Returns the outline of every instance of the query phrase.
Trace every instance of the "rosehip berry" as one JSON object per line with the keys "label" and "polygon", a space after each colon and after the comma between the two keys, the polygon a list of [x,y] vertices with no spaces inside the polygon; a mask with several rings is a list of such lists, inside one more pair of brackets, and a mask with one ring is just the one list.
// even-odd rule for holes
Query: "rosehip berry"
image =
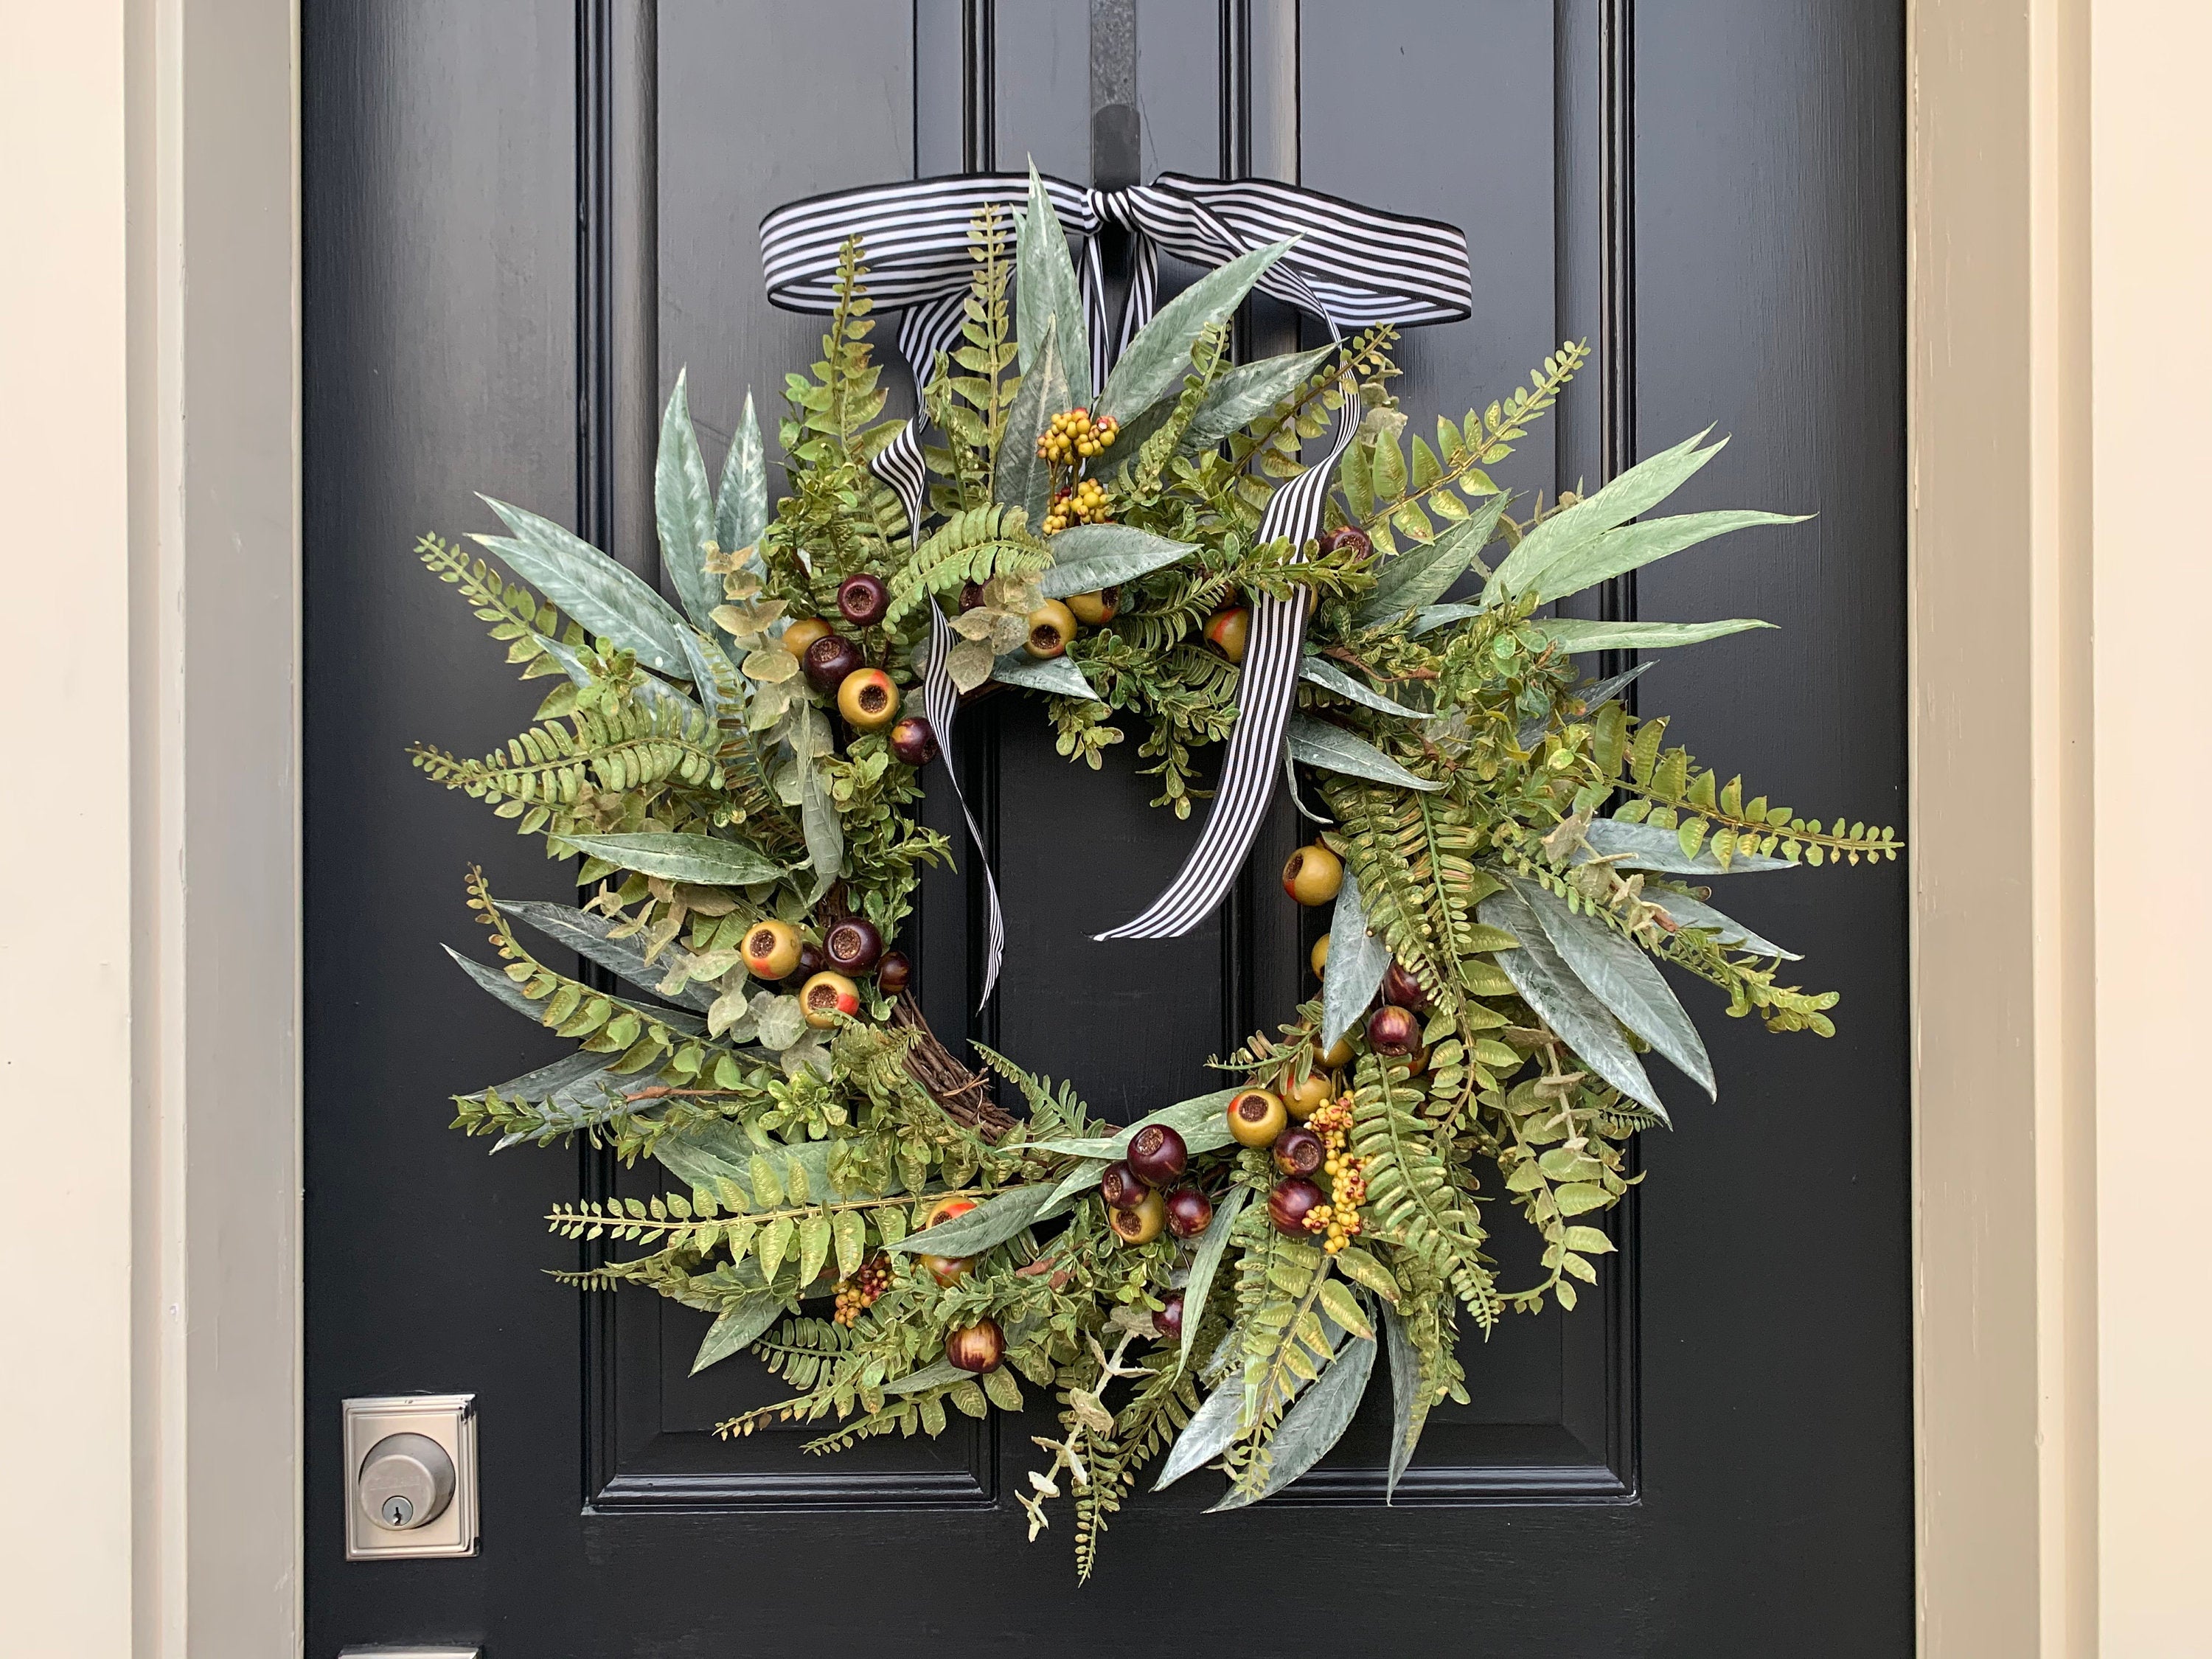
{"label": "rosehip berry", "polygon": [[896,684],[883,670],[870,668],[853,672],[842,680],[838,688],[839,711],[848,723],[859,732],[876,731],[890,724],[897,716],[901,696]]}
{"label": "rosehip berry", "polygon": [[891,728],[889,741],[894,755],[904,764],[918,769],[925,766],[939,757],[939,747],[930,722],[923,716],[910,715],[898,720]]}
{"label": "rosehip berry", "polygon": [[1169,1231],[1177,1238],[1189,1238],[1204,1232],[1212,1222],[1213,1209],[1211,1200],[1204,1192],[1194,1187],[1180,1187],[1165,1194],[1166,1224]]}
{"label": "rosehip berry", "polygon": [[973,1326],[949,1331],[945,1343],[945,1358],[957,1368],[976,1375],[996,1370],[1003,1360],[1005,1346],[1003,1334],[994,1321],[986,1316]]}
{"label": "rosehip berry", "polygon": [[1425,1011],[1429,1005],[1429,999],[1418,981],[1394,961],[1386,972],[1381,988],[1382,999],[1388,1004],[1415,1012]]}
{"label": "rosehip berry", "polygon": [[1304,1237],[1307,1231],[1304,1224],[1307,1214],[1326,1200],[1320,1187],[1311,1181],[1297,1176],[1280,1180],[1270,1192],[1268,1202],[1269,1218],[1278,1231],[1294,1237]]}
{"label": "rosehip berry", "polygon": [[1098,626],[1112,620],[1118,611],[1120,592],[1118,586],[1100,591],[1069,596],[1065,602],[1079,623],[1090,626]]}
{"label": "rosehip berry", "polygon": [[1240,1145],[1251,1148],[1268,1146],[1287,1124],[1287,1114],[1282,1100],[1270,1091],[1249,1089],[1232,1097],[1226,1109],[1226,1118],[1231,1135]]}
{"label": "rosehip berry", "polygon": [[848,676],[860,670],[863,662],[856,645],[840,635],[826,633],[805,647],[803,662],[807,678],[817,690],[826,692],[836,690]]}
{"label": "rosehip berry", "polygon": [[741,952],[749,972],[757,978],[774,981],[786,977],[799,965],[803,947],[795,929],[787,922],[768,919],[754,925],[744,936]]}
{"label": "rosehip berry", "polygon": [[1328,532],[1320,538],[1320,550],[1326,554],[1348,553],[1363,556],[1371,551],[1371,543],[1368,536],[1356,526],[1342,526]]}
{"label": "rosehip berry", "polygon": [[848,622],[860,626],[872,625],[880,619],[888,607],[889,594],[883,581],[872,574],[859,574],[846,578],[837,589],[836,600],[840,611]]}
{"label": "rosehip berry", "polygon": [[1140,1203],[1131,1208],[1109,1208],[1107,1214],[1109,1226],[1124,1244],[1136,1245],[1148,1243],[1158,1237],[1164,1225],[1165,1212],[1163,1197],[1158,1191],[1148,1191]]}
{"label": "rosehip berry", "polygon": [[1062,656],[1077,632],[1076,618],[1066,605],[1056,600],[1046,600],[1027,617],[1029,633],[1024,649],[1034,659],[1047,660]]}
{"label": "rosehip berry", "polygon": [[1185,1306],[1183,1295],[1176,1294],[1169,1297],[1162,1309],[1153,1315],[1153,1328],[1158,1334],[1170,1340],[1179,1340],[1182,1331]]}
{"label": "rosehip berry", "polygon": [[807,651],[815,642],[832,633],[830,624],[817,618],[800,618],[789,623],[781,638],[782,647],[803,663]]}
{"label": "rosehip berry", "polygon": [[1249,635],[1249,612],[1242,606],[1231,606],[1216,612],[1210,617],[1205,630],[1206,639],[1232,663],[1241,664],[1245,655]]}
{"label": "rosehip berry", "polygon": [[1284,891],[1302,905],[1314,907],[1334,901],[1342,886],[1343,867],[1340,858],[1328,848],[1317,843],[1299,848],[1285,865],[1281,878]]}
{"label": "rosehip berry", "polygon": [[1129,1143],[1126,1156],[1127,1164],[1138,1178],[1152,1188],[1163,1188],[1180,1178],[1188,1164],[1188,1150],[1183,1138],[1174,1128],[1160,1124],[1147,1124],[1138,1130]]}
{"label": "rosehip berry", "polygon": [[803,980],[810,978],[830,966],[828,957],[818,945],[808,941],[801,945],[796,964],[786,978],[796,977]]}
{"label": "rosehip berry", "polygon": [[1272,1156],[1279,1171],[1290,1176],[1310,1176],[1320,1170],[1324,1156],[1324,1148],[1320,1137],[1309,1129],[1302,1127],[1288,1128],[1273,1145]]}
{"label": "rosehip berry", "polygon": [[896,995],[904,992],[911,982],[912,970],[910,961],[902,952],[893,951],[884,954],[877,964],[876,977],[878,988],[888,994]]}
{"label": "rosehip berry", "polygon": [[1420,1026],[1414,1015],[1404,1008],[1387,1005],[1375,1012],[1367,1021],[1366,1034],[1370,1046],[1377,1053],[1394,1057],[1410,1055],[1419,1046]]}
{"label": "rosehip berry", "polygon": [[1337,1090],[1326,1074],[1316,1071],[1309,1073],[1304,1079],[1289,1086],[1283,1091],[1285,1107],[1291,1116],[1302,1123],[1336,1096]]}
{"label": "rosehip berry", "polygon": [[1141,1205],[1151,1191],[1126,1161],[1118,1161],[1109,1165],[1101,1176],[1100,1189],[1102,1196],[1110,1209],[1133,1209]]}
{"label": "rosehip berry", "polygon": [[879,931],[866,919],[852,918],[835,925],[826,935],[823,947],[833,967],[845,974],[864,973],[875,965],[882,954],[882,941]]}
{"label": "rosehip berry", "polygon": [[831,971],[823,971],[806,981],[799,994],[806,1024],[817,1029],[834,1028],[840,1016],[857,1015],[860,1006],[857,985],[844,975]]}

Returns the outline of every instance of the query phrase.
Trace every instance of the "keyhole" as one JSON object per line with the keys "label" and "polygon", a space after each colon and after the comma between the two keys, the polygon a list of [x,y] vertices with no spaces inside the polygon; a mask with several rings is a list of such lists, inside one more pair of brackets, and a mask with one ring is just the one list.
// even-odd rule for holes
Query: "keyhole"
{"label": "keyhole", "polygon": [[412,1519],[414,1511],[412,1503],[405,1496],[395,1495],[387,1499],[382,1511],[382,1518],[386,1525],[394,1528],[405,1528]]}

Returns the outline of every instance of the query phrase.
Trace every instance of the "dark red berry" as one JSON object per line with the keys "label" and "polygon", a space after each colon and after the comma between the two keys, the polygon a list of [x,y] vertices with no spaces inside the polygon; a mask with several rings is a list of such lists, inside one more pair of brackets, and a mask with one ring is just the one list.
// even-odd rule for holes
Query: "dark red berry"
{"label": "dark red berry", "polygon": [[1325,1154],[1323,1145],[1319,1136],[1310,1130],[1301,1127],[1288,1129],[1273,1142],[1272,1152],[1276,1166],[1285,1175],[1304,1176],[1312,1176],[1321,1168]]}
{"label": "dark red berry", "polygon": [[996,1322],[987,1316],[973,1326],[948,1332],[945,1343],[945,1358],[957,1369],[980,1375],[997,1369],[1004,1358],[1004,1335]]}
{"label": "dark red berry", "polygon": [[1167,1229],[1178,1238],[1189,1238],[1205,1231],[1212,1219],[1213,1207],[1207,1195],[1197,1188],[1184,1187],[1173,1189],[1165,1195]]}
{"label": "dark red berry", "polygon": [[1370,1046],[1378,1053],[1393,1057],[1409,1055],[1419,1044],[1420,1024],[1415,1016],[1405,1008],[1386,1005],[1370,1016],[1365,1031]]}
{"label": "dark red berry", "polygon": [[1180,1293],[1170,1297],[1161,1310],[1155,1313],[1152,1322],[1155,1329],[1160,1335],[1171,1340],[1180,1339],[1182,1330],[1184,1314],[1184,1298]]}
{"label": "dark red berry", "polygon": [[811,943],[802,943],[796,968],[787,978],[804,980],[823,971],[830,966],[829,958],[819,945]]}
{"label": "dark red berry", "polygon": [[888,607],[888,592],[883,581],[872,574],[858,574],[846,578],[837,590],[836,600],[840,611],[848,621],[858,626],[872,625],[881,618]]}
{"label": "dark red berry", "polygon": [[1381,994],[1385,1003],[1406,1009],[1418,1012],[1425,1010],[1429,1005],[1428,996],[1417,981],[1394,961],[1386,972],[1381,988]]}
{"label": "dark red berry", "polygon": [[1294,1237],[1304,1237],[1308,1231],[1304,1224],[1305,1217],[1325,1200],[1321,1188],[1310,1180],[1292,1176],[1279,1182],[1271,1191],[1268,1201],[1269,1219],[1279,1231]]}
{"label": "dark red berry", "polygon": [[1126,1162],[1117,1162],[1109,1165],[1102,1174],[1100,1184],[1101,1194],[1109,1206],[1115,1209],[1133,1209],[1143,1203],[1150,1190]]}
{"label": "dark red berry", "polygon": [[963,585],[957,601],[958,610],[963,613],[977,608],[983,603],[984,594],[983,583],[970,581]]}
{"label": "dark red berry", "polygon": [[1321,550],[1325,553],[1350,553],[1364,556],[1371,550],[1371,543],[1364,532],[1354,526],[1344,526],[1328,532],[1320,538]]}
{"label": "dark red berry", "polygon": [[1139,1178],[1153,1188],[1164,1188],[1181,1177],[1188,1165],[1188,1150],[1183,1138],[1175,1129],[1158,1123],[1149,1124],[1138,1130],[1129,1143],[1126,1156],[1127,1164]]}
{"label": "dark red berry", "polygon": [[819,690],[835,691],[848,676],[863,666],[861,654],[854,642],[833,633],[818,639],[807,647],[803,661],[807,679]]}
{"label": "dark red berry", "polygon": [[909,960],[902,952],[895,951],[885,953],[880,959],[875,970],[878,987],[886,994],[896,995],[905,991],[911,981],[912,969]]}
{"label": "dark red berry", "polygon": [[919,769],[938,757],[939,747],[930,723],[925,717],[910,715],[901,719],[892,726],[890,736],[890,744],[894,754],[902,763]]}
{"label": "dark red berry", "polygon": [[825,937],[824,948],[831,966],[846,974],[864,973],[877,963],[883,951],[881,934],[872,923],[860,918],[852,918],[835,925]]}

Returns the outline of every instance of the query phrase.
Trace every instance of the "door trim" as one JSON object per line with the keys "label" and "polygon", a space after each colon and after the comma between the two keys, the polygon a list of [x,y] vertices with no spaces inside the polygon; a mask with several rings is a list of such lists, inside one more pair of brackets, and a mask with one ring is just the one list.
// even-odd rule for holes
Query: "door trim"
{"label": "door trim", "polygon": [[[2179,616],[2206,583],[2186,537],[2142,538],[2117,489],[2093,498],[2096,470],[2208,441],[2197,374],[2160,380],[2136,365],[2209,354],[2202,313],[2142,306],[2144,280],[2203,289],[2212,257],[2171,214],[2125,211],[2141,200],[2184,204],[2212,160],[2186,77],[2203,55],[2169,36],[2206,25],[2154,0],[1911,0],[1909,26],[1911,693],[1916,1077],[1915,1290],[1921,1651],[1941,1659],[2006,1655],[2159,1650],[2203,1617],[2196,1481],[2162,1470],[2113,1413],[2200,1397],[2170,1314],[2187,1296],[2179,1229],[2107,1187],[2102,1224],[2133,1243],[2100,1297],[2098,1140],[2155,1122],[2118,1060],[2142,1018],[2205,987],[2202,963],[2138,947],[2173,937],[2155,891],[2093,866],[2094,761],[2186,705],[2159,669],[2091,658],[2097,604],[2155,592]],[[299,368],[296,9],[291,0],[88,0],[23,14],[36,42],[0,64],[0,111],[47,108],[54,64],[71,65],[73,144],[20,147],[5,198],[22,222],[62,201],[92,207],[95,234],[42,238],[43,263],[0,289],[7,327],[72,330],[77,349],[34,358],[0,416],[0,459],[34,501],[64,452],[50,410],[89,407],[72,436],[128,456],[129,519],[75,523],[76,589],[32,591],[31,672],[71,684],[88,589],[129,594],[129,691],[99,739],[131,763],[81,775],[81,817],[129,825],[129,897],[106,928],[59,908],[36,967],[0,952],[0,988],[39,1015],[37,1036],[112,1058],[127,1025],[129,1054],[76,1089],[78,1120],[130,1170],[129,1246],[89,1255],[60,1295],[21,1297],[0,1407],[25,1389],[117,1400],[132,1425],[127,1464],[57,1443],[87,1528],[58,1549],[21,1527],[5,1534],[15,1628],[83,1652],[85,1610],[131,1616],[103,1652],[296,1652],[300,1639],[297,694]],[[74,1228],[82,1195],[61,1183],[19,1194],[31,1232]],[[16,868],[53,857],[52,823],[9,823],[0,834]],[[88,399],[82,370],[112,358],[117,373]],[[2203,817],[2207,783],[2176,781]]]}

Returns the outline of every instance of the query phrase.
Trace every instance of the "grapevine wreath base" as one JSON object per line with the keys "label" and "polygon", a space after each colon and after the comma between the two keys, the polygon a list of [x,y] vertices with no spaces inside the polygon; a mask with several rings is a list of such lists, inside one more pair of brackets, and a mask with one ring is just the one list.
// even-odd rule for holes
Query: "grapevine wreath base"
{"label": "grapevine wreath base", "polygon": [[[1763,624],[1583,622],[1540,615],[1554,600],[1730,530],[1785,521],[1761,512],[1644,517],[1716,452],[1695,439],[1517,519],[1489,475],[1585,360],[1567,344],[1510,397],[1412,437],[1390,394],[1392,323],[1291,356],[1231,363],[1230,318],[1255,283],[1313,300],[1326,234],[1282,239],[1230,256],[1150,319],[1145,294],[1111,366],[1091,349],[1103,326],[1062,228],[1083,193],[1031,178],[964,180],[945,343],[920,361],[921,422],[884,421],[864,228],[835,238],[815,301],[829,318],[821,360],[789,381],[780,436],[790,492],[773,506],[752,404],[711,487],[679,375],[663,422],[655,486],[661,555],[677,604],[550,520],[494,501],[509,535],[477,537],[520,580],[433,536],[418,550],[531,677],[556,680],[531,728],[481,761],[420,746],[415,763],[580,864],[581,904],[496,897],[477,874],[467,889],[500,965],[455,958],[489,993],[579,1046],[545,1068],[459,1099],[459,1127],[512,1144],[586,1141],[665,1168],[663,1195],[557,1207],[552,1230],[596,1250],[567,1280],[594,1291],[637,1284],[714,1315],[696,1366],[751,1348],[790,1396],[720,1425],[730,1436],[781,1419],[821,1425],[820,1451],[1052,1396],[1058,1419],[1021,1496],[1033,1540],[1065,1501],[1085,1576],[1108,1520],[1147,1470],[1157,1487],[1215,1466],[1231,1510],[1279,1492],[1336,1442],[1388,1350],[1394,1489],[1436,1401],[1463,1398],[1460,1329],[1574,1301],[1613,1246],[1599,1221],[1629,1190],[1628,1138],[1669,1118],[1644,1063],[1652,1051],[1711,1096],[1708,1055],[1657,961],[1718,988],[1730,1013],[1826,1036],[1833,998],[1776,982],[1784,951],[1708,903],[1719,876],[1897,855],[1890,830],[1806,818],[1698,765],[1620,699],[1626,676],[1584,683],[1577,653],[1682,647]],[[1214,1065],[1224,1085],[1120,1127],[1093,1117],[1073,1088],[976,1049],[1026,1106],[1018,1116],[929,1030],[897,945],[921,868],[951,854],[916,810],[959,698],[1010,685],[1042,697],[1062,754],[1096,769],[1126,736],[1179,817],[1201,796],[1196,757],[1265,712],[1261,637],[1286,617],[1279,743],[1261,758],[1322,827],[1283,872],[1287,902],[1332,907],[1314,999]],[[1501,1285],[1486,1245],[1501,1206],[1541,1234],[1541,1278]],[[1334,471],[1307,468],[1334,422]]]}

